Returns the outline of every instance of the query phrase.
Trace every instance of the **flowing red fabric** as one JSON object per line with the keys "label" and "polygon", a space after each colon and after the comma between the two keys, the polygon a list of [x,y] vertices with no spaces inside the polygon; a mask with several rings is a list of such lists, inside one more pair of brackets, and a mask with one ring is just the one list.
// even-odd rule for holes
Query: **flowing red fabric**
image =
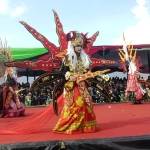
{"label": "flowing red fabric", "polygon": [[[53,107],[51,103],[46,109],[41,112],[39,112],[34,114],[30,114],[31,116],[26,117],[25,115],[24,119],[22,116],[22,120],[18,119],[18,122],[11,122],[6,125],[5,124],[3,129],[3,126],[0,130],[0,134],[29,134],[34,133],[47,132],[51,130],[53,130],[49,128],[49,126],[52,122],[50,121],[54,118],[52,117],[56,117],[56,116],[53,111]],[[57,101],[59,110],[61,110],[63,106],[63,95],[61,95],[58,99]]]}

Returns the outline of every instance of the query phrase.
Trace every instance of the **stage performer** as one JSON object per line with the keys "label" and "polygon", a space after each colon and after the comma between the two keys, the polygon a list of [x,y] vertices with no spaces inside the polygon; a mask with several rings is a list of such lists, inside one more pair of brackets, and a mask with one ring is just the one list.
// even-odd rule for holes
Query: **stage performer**
{"label": "stage performer", "polygon": [[144,91],[141,86],[139,82],[138,81],[139,71],[138,73],[139,66],[137,65],[137,61],[136,50],[132,48],[134,47],[132,46],[127,46],[127,49],[124,48],[124,51],[120,50],[119,55],[121,59],[124,63],[127,69],[126,70],[128,71],[127,80],[127,85],[125,93],[126,96],[129,100],[130,101],[134,104],[141,104],[142,102],[142,98],[144,94]]}
{"label": "stage performer", "polygon": [[3,106],[2,117],[16,117],[23,116],[25,111],[25,110],[24,106],[22,102],[20,102],[18,93],[18,89],[17,82],[14,75],[14,71],[13,68],[9,67],[6,70],[5,76],[5,80],[6,80],[5,84],[3,88]]}
{"label": "stage performer", "polygon": [[64,61],[64,65],[67,69],[66,70],[65,77],[67,81],[65,84],[64,89],[63,97],[64,103],[63,109],[61,113],[60,117],[56,125],[53,130],[55,132],[70,134],[77,132],[95,132],[96,130],[96,118],[93,109],[92,100],[90,95],[87,89],[87,86],[85,81],[86,77],[86,73],[90,68],[91,62],[89,56],[85,53],[84,49],[86,45],[87,41],[88,42],[85,35],[81,33],[73,31],[67,34],[68,44],[67,54],[66,55]]}

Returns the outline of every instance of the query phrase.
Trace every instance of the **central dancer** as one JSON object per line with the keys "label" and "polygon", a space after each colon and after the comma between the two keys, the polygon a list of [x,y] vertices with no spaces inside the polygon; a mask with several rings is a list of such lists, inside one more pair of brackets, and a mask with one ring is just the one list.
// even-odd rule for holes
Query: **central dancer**
{"label": "central dancer", "polygon": [[85,53],[84,48],[86,48],[86,44],[88,43],[88,40],[84,34],[77,32],[73,31],[67,34],[68,46],[67,52],[63,63],[66,69],[65,77],[67,82],[65,83],[64,88],[64,92],[62,97],[64,101],[64,105],[59,119],[56,125],[53,130],[55,132],[70,134],[78,132],[95,132],[96,130],[96,118],[94,113],[93,110],[92,100],[90,95],[87,89],[87,86],[85,81],[87,78],[88,72],[90,68],[91,62],[89,56]]}

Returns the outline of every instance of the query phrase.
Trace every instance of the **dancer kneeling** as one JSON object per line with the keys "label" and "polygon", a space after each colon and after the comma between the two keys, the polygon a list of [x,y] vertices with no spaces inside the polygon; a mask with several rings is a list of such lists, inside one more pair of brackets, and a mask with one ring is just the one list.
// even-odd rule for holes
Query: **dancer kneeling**
{"label": "dancer kneeling", "polygon": [[5,86],[3,88],[3,106],[2,117],[14,117],[23,116],[25,111],[25,110],[24,106],[22,102],[20,102],[17,89],[18,88],[17,83],[17,82],[13,76],[13,72],[12,68],[8,68],[7,70],[6,81]]}

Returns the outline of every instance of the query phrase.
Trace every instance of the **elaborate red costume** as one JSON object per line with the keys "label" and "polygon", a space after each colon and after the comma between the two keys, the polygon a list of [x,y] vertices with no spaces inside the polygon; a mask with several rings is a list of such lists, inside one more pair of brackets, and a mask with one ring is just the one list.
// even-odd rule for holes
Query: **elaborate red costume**
{"label": "elaborate red costume", "polygon": [[91,62],[88,56],[84,51],[85,42],[86,38],[83,34],[76,32],[70,32],[68,36],[69,43],[68,46],[67,53],[64,60],[64,65],[68,67],[68,71],[65,74],[65,75],[67,82],[65,83],[64,92],[62,96],[63,101],[64,99],[64,104],[63,109],[61,113],[60,118],[57,123],[53,131],[57,132],[62,133],[70,134],[76,132],[95,132],[96,130],[96,118],[94,113],[93,110],[92,100],[90,95],[87,89],[85,79],[85,75],[90,66]]}
{"label": "elaborate red costume", "polygon": [[136,50],[131,46],[124,46],[123,52],[122,50],[121,52],[120,50],[119,55],[122,61],[125,64],[126,61],[128,64],[128,69],[125,70],[128,70],[127,83],[126,92],[126,96],[130,98],[128,99],[133,102],[132,103],[136,104],[137,103],[141,103],[142,98],[144,94],[139,82],[138,81],[137,77],[138,75],[138,70],[137,72],[138,68],[136,67],[138,67],[136,63],[137,62],[136,59]]}

